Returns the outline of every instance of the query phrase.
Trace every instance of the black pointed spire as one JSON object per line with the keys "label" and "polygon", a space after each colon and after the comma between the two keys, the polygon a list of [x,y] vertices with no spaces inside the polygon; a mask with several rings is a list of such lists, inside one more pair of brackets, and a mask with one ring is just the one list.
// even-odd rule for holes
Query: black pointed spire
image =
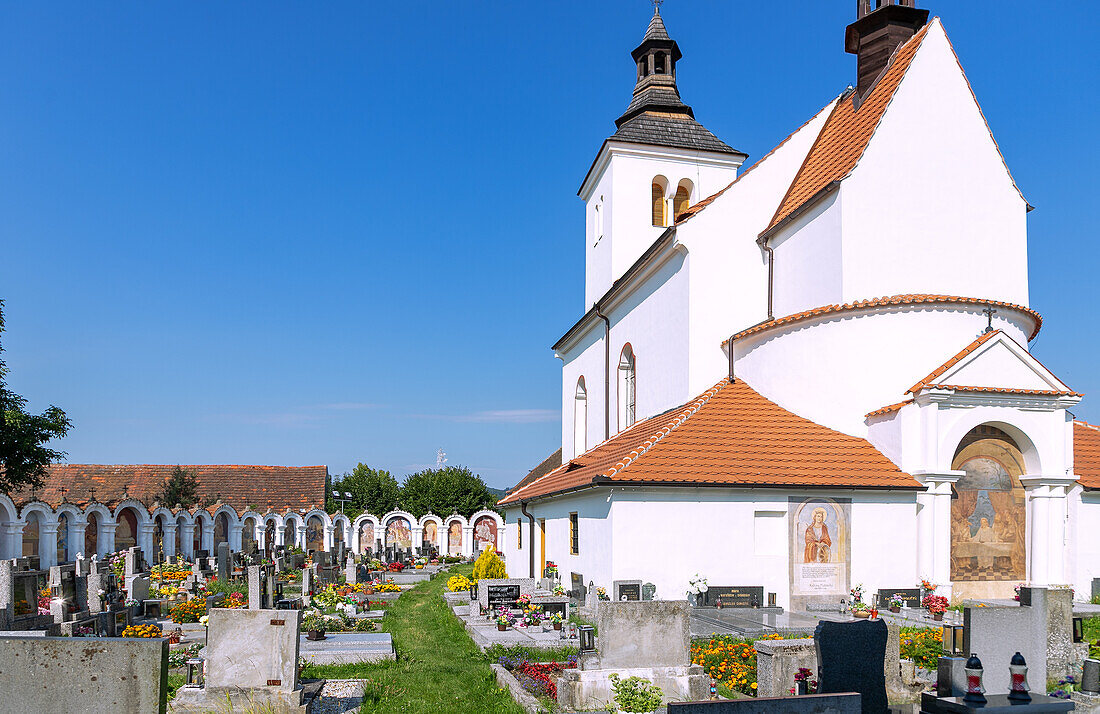
{"label": "black pointed spire", "polygon": [[721,141],[696,121],[692,108],[681,100],[676,81],[676,65],[682,56],[676,42],[670,38],[656,4],[642,43],[631,52],[637,71],[632,100],[625,112],[615,121],[617,130],[612,138],[630,142],[735,154],[741,153]]}

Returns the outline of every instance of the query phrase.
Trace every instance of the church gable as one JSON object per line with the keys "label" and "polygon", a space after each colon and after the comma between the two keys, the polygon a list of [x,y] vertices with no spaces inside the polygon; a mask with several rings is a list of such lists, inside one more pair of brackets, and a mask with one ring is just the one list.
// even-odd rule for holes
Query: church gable
{"label": "church gable", "polygon": [[916,393],[924,389],[935,388],[947,388],[963,391],[971,390],[1022,393],[1044,393],[1070,395],[1077,395],[1021,346],[1001,331],[996,330],[984,334],[912,387],[909,392]]}

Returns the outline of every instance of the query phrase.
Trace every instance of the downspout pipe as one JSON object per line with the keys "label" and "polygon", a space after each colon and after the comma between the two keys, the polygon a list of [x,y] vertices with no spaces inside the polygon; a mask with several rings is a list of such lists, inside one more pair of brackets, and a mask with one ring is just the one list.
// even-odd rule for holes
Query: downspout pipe
{"label": "downspout pipe", "polygon": [[605,385],[604,404],[605,420],[604,441],[608,440],[610,436],[609,430],[610,418],[609,412],[610,408],[610,325],[609,318],[601,312],[599,304],[594,305],[595,314],[604,322],[605,330],[604,340],[605,348],[605,375],[604,383]]}
{"label": "downspout pipe", "polygon": [[528,518],[530,526],[529,551],[529,570],[531,578],[536,578],[535,571],[535,521],[533,515],[526,510],[526,502],[520,501],[520,510],[521,514]]}
{"label": "downspout pipe", "polygon": [[767,320],[774,320],[773,302],[774,286],[774,249],[768,245],[768,239],[765,237],[760,240],[760,247],[767,253],[768,259],[767,294]]}

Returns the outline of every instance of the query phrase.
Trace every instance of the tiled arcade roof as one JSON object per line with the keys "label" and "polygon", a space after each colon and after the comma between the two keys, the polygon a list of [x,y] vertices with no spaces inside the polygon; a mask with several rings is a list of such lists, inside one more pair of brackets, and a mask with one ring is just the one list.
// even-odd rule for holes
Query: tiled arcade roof
{"label": "tiled arcade roof", "polygon": [[968,355],[972,353],[980,346],[1001,332],[1000,330],[995,330],[984,333],[972,342],[934,370],[931,373],[907,390],[907,393],[915,393],[928,386]]}
{"label": "tiled arcade roof", "polygon": [[1100,427],[1083,421],[1074,421],[1074,471],[1083,488],[1091,490],[1100,490]]}
{"label": "tiled arcade roof", "polygon": [[846,435],[795,415],[760,395],[741,379],[731,384],[724,380],[692,402],[641,422],[538,479],[512,491],[500,502],[501,506],[595,485],[633,484],[906,489],[921,487],[910,475],[902,472],[866,440]]}
{"label": "tiled arcade roof", "polygon": [[[199,501],[210,511],[216,510],[215,503],[220,500],[242,514],[253,506],[265,512],[270,505],[275,511],[324,508],[327,466],[287,467],[283,466],[229,465],[182,465],[185,470],[197,472]],[[64,501],[83,507],[92,501],[113,507],[127,498],[135,499],[150,507],[175,465],[116,465],[62,464],[51,466],[42,488],[33,493],[28,490],[12,495],[17,505],[37,498],[53,507]],[[175,504],[161,504],[173,510]]]}

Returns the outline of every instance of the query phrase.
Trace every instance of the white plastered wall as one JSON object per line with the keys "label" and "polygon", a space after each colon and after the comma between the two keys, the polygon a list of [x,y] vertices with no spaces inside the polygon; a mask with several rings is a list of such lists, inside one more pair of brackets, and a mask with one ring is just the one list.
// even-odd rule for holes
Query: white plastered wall
{"label": "white plastered wall", "polygon": [[941,294],[990,298],[1028,306],[1026,203],[1012,181],[938,19],[933,22],[860,161],[840,189],[843,214],[843,302],[885,295],[916,293]]}

